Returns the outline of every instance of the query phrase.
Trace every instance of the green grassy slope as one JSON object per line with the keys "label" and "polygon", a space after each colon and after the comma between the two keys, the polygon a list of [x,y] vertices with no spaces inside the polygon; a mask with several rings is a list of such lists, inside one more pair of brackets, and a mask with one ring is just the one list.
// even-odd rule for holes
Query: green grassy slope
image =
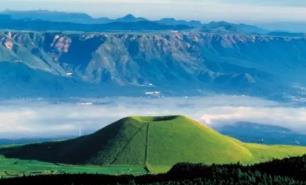
{"label": "green grassy slope", "polygon": [[149,129],[149,139],[148,146],[149,150],[148,154],[148,162],[151,166],[154,172],[154,166],[163,166],[168,167],[180,162],[204,163],[208,164],[217,163],[230,163],[240,161],[249,161],[252,157],[251,152],[237,141],[222,135],[207,127],[185,117],[178,117],[174,120],[170,120],[151,122]]}
{"label": "green grassy slope", "polygon": [[102,166],[84,165],[80,166],[76,165],[70,165],[58,164],[43,162],[38,161],[28,160],[8,159],[3,156],[0,156],[0,180],[3,176],[5,178],[10,177],[14,177],[26,175],[32,175],[55,174],[62,174],[66,173],[73,174],[85,173],[90,174],[99,174],[120,175],[125,174],[142,175],[147,173],[143,166],[130,166],[132,165],[124,166],[113,165],[111,166],[106,166],[100,167]]}
{"label": "green grassy slope", "polygon": [[305,147],[290,146],[282,145],[263,145],[257,144],[243,143],[244,146],[251,152],[253,156],[251,160],[246,162],[249,164],[257,163],[262,162],[269,161],[272,159],[280,159],[286,157],[298,156],[306,154],[305,153]]}
{"label": "green grassy slope", "polygon": [[181,162],[213,164],[211,163],[221,164],[241,162],[245,164],[249,164],[266,161],[276,158],[281,158],[306,154],[306,148],[302,147],[280,146],[272,146],[243,143],[235,139],[220,134],[212,129],[186,117],[182,116],[168,116],[166,117],[131,117],[122,119],[91,135],[66,141],[29,145],[4,149],[0,149],[0,154],[10,158],[16,158],[30,160],[38,160],[53,163],[57,163],[81,165],[124,166],[135,166],[142,167],[151,172],[164,172],[171,168],[174,164]]}
{"label": "green grassy slope", "polygon": [[[139,122],[135,122],[132,118],[126,118],[116,122],[93,134],[86,136],[70,140],[58,142],[52,142],[40,144],[25,145],[25,146],[9,148],[0,150],[1,153],[8,157],[23,159],[30,159],[43,161],[56,163],[75,164],[89,164],[100,165],[123,164],[128,164],[143,165],[144,156],[143,145],[145,144],[143,138],[137,138],[141,135],[144,124]],[[126,161],[122,161],[122,156],[125,156]]]}

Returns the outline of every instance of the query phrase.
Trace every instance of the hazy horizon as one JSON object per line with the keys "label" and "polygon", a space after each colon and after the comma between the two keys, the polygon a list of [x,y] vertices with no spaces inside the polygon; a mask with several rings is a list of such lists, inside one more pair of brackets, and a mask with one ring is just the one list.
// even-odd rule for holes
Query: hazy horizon
{"label": "hazy horizon", "polygon": [[1,3],[0,11],[7,10],[47,10],[54,11],[77,12],[83,12],[95,17],[109,17],[114,18],[121,17],[127,14],[132,14],[136,16],[143,17],[154,20],[166,17],[173,17],[179,19],[207,21],[220,21],[222,20],[234,22],[253,23],[292,22],[306,22],[306,2],[296,1],[298,0],[290,1],[286,0],[278,1],[266,0],[268,1],[257,0],[253,1],[231,0],[219,0],[215,1],[209,0],[190,0],[192,1],[182,0],[175,1],[171,0],[158,0],[153,2],[145,0],[120,0],[116,1],[106,0],[92,0],[84,2],[79,0],[73,0],[66,2],[55,0],[3,0]]}

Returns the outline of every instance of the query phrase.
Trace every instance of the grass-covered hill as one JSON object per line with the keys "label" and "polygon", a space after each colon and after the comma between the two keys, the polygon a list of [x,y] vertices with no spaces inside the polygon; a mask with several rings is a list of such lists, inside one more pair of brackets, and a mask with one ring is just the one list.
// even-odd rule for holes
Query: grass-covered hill
{"label": "grass-covered hill", "polygon": [[291,156],[298,156],[306,153],[306,148],[302,147],[284,146],[272,146],[244,143],[230,137],[224,136],[202,124],[183,116],[167,116],[165,117],[130,117],[122,119],[90,135],[66,141],[37,144],[6,148],[0,150],[0,155],[4,155],[7,158],[15,158],[29,160],[37,160],[52,163],[58,163],[80,165],[119,166],[136,166],[145,168],[149,172],[164,172],[170,169],[174,165],[182,162],[212,164],[226,164],[240,162],[246,164],[256,163],[271,160],[277,158],[283,158]]}

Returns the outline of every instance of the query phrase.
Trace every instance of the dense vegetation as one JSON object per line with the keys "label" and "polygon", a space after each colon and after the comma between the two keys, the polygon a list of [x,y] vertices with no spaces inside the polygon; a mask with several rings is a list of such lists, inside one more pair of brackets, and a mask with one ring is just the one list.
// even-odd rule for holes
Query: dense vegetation
{"label": "dense vegetation", "polygon": [[306,156],[301,157],[290,158],[282,160],[275,160],[271,162],[259,164],[251,166],[243,166],[239,164],[229,165],[214,165],[208,166],[197,164],[181,164],[175,165],[167,174],[138,176],[117,176],[95,175],[86,175],[82,174],[76,175],[36,176],[2,180],[0,183],[9,184],[56,184],[79,185],[77,184],[88,185],[102,184],[111,185],[128,184],[132,185],[136,184],[157,185],[161,184],[162,185],[215,185],[256,185],[260,184],[265,185],[306,185],[306,178],[305,174],[306,170]]}
{"label": "dense vegetation", "polygon": [[[120,166],[141,167],[148,172],[155,173],[166,172],[174,165],[181,162],[211,164],[230,164],[240,162],[244,164],[251,164],[260,162],[269,161],[275,158],[284,158],[290,156],[299,156],[306,153],[306,148],[302,147],[282,146],[272,146],[244,143],[229,137],[222,135],[210,128],[186,117],[182,116],[150,117],[137,117],[135,116],[122,119],[102,129],[91,135],[65,141],[44,143],[13,147],[0,149],[0,153],[7,158],[44,161],[50,166],[50,163],[57,164],[107,166]],[[63,172],[71,173],[64,170]]]}

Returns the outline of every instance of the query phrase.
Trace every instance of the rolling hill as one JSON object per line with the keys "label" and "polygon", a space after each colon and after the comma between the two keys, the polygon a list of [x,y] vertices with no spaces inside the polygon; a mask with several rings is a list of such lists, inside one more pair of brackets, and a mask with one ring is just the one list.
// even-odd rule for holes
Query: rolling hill
{"label": "rolling hill", "polygon": [[174,165],[181,162],[213,164],[211,163],[222,164],[235,163],[239,162],[248,164],[271,160],[275,158],[282,158],[290,156],[298,156],[306,153],[306,148],[289,146],[270,146],[244,143],[229,137],[222,135],[210,128],[186,117],[182,116],[148,117],[139,117],[135,116],[122,119],[100,130],[93,134],[70,140],[65,141],[36,144],[6,148],[0,150],[0,154],[8,158],[15,158],[27,160],[37,160],[52,163],[57,163],[79,165],[120,166],[141,166],[149,172],[164,172],[170,169]]}

